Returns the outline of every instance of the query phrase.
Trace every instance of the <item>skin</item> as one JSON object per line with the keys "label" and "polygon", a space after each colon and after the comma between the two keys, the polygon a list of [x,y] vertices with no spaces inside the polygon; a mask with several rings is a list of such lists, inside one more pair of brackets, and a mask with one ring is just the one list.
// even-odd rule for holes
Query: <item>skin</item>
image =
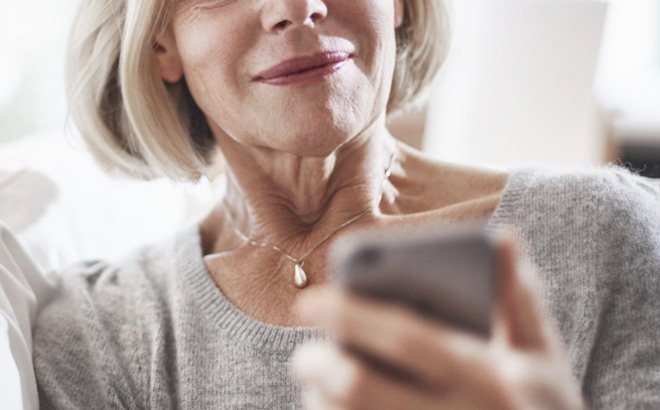
{"label": "skin", "polygon": [[[385,127],[386,109],[395,58],[395,28],[402,24],[404,0],[181,0],[175,4],[175,12],[166,32],[158,38],[154,58],[159,75],[167,82],[186,80],[193,96],[205,115],[226,159],[228,187],[224,201],[240,228],[254,238],[278,246],[299,257],[331,231],[357,213],[371,207],[371,211],[341,232],[359,229],[467,219],[485,219],[495,211],[507,174],[438,162],[394,140]],[[384,408],[416,397],[420,408],[440,408],[448,402],[437,399],[437,387],[446,381],[440,369],[465,369],[460,390],[478,403],[498,403],[497,408],[531,408],[525,394],[539,400],[536,390],[508,382],[487,352],[502,344],[503,357],[517,357],[530,369],[529,374],[561,375],[538,383],[557,398],[558,408],[572,409],[580,397],[562,365],[558,371],[556,349],[546,349],[553,332],[545,331],[540,318],[517,320],[518,309],[537,312],[531,293],[512,278],[514,308],[504,308],[501,315],[512,340],[521,332],[540,342],[531,358],[520,353],[527,345],[478,340],[424,320],[409,311],[345,295],[327,286],[330,272],[326,262],[329,240],[304,261],[310,284],[303,291],[293,286],[293,264],[274,250],[247,245],[234,233],[219,205],[200,226],[206,265],[218,287],[241,310],[263,322],[284,326],[323,326],[397,366],[420,372],[416,383],[380,374],[369,364],[336,346],[331,348],[332,363],[341,364],[365,377],[349,378],[342,388],[329,388],[327,381],[338,379],[307,359],[297,373],[308,389],[318,392],[316,408]],[[286,60],[328,50],[349,51],[353,57],[333,75],[311,85],[275,86],[253,80],[258,73]],[[400,328],[399,338],[411,339],[405,329],[432,336],[414,349],[403,348],[396,337],[376,337]],[[390,157],[392,161],[392,175],[384,185],[382,202],[376,204]],[[375,406],[367,403],[375,395],[391,399]],[[476,355],[451,350],[458,341]],[[471,403],[455,400],[453,408],[478,408]],[[512,262],[504,267],[505,277],[516,277]],[[493,369],[474,380],[476,369]],[[496,402],[492,397],[507,397]],[[531,319],[535,326],[525,327]]]}

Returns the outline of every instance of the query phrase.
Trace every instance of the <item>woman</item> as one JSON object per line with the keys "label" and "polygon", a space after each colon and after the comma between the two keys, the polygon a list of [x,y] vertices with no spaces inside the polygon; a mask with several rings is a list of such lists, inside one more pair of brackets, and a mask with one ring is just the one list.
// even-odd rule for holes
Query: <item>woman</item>
{"label": "woman", "polygon": [[[595,171],[577,176],[520,170],[506,174],[440,163],[394,141],[385,128],[386,115],[400,109],[426,88],[444,59],[447,41],[445,4],[436,0],[134,0],[130,1],[84,0],[72,35],[70,88],[72,116],[103,166],[142,177],[165,175],[173,179],[196,180],[209,171],[216,145],[226,158],[227,194],[207,218],[163,243],[144,248],[119,263],[91,262],[70,269],[58,296],[40,315],[35,332],[35,364],[42,408],[301,408],[303,389],[309,408],[409,409],[583,409],[583,394],[594,409],[657,407],[659,319],[652,312],[658,309],[658,192],[642,181],[619,172]],[[553,317],[543,316],[528,282],[518,272],[510,241],[500,244],[500,294],[493,340],[484,340],[421,317],[404,308],[346,295],[328,286],[327,251],[333,237],[352,230],[485,218],[490,231],[515,231],[525,253],[538,270],[542,301]],[[295,381],[288,370],[293,350],[306,342],[335,337],[396,370],[389,373],[333,344],[304,346],[294,357]]]}

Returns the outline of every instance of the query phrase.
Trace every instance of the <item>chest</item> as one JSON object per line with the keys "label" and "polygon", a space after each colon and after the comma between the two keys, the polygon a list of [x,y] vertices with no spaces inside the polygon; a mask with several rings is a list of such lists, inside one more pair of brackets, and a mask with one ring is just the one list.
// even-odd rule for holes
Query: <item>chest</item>
{"label": "chest", "polygon": [[295,306],[300,297],[308,290],[327,284],[331,275],[327,263],[327,251],[325,247],[305,260],[303,267],[309,282],[303,290],[295,287],[295,264],[278,252],[268,249],[247,246],[241,249],[205,258],[205,263],[215,284],[229,302],[252,318],[264,323],[279,326],[293,327],[298,326],[300,322]]}
{"label": "chest", "polygon": [[169,354],[158,355],[151,358],[162,364],[153,363],[154,368],[162,367],[159,371],[152,373],[150,392],[150,409],[180,409],[184,410],[211,409],[223,410],[258,409],[290,410],[303,408],[300,389],[291,376],[289,362],[295,343],[284,349],[267,349],[254,342],[258,337],[254,333],[266,333],[267,329],[258,326],[250,330],[244,327],[237,327],[227,332],[219,332],[210,326],[208,331],[202,329],[194,334],[182,334],[175,344],[164,346],[163,352],[169,350]]}

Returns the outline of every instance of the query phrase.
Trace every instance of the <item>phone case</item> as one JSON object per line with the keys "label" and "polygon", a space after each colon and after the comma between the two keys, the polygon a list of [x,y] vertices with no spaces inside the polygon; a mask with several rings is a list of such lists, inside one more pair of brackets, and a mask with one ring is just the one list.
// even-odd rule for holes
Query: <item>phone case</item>
{"label": "phone case", "polygon": [[330,261],[338,275],[338,282],[341,287],[367,296],[405,304],[423,313],[451,324],[486,336],[490,334],[492,305],[494,297],[495,250],[492,240],[479,228],[440,225],[420,228],[389,229],[352,233],[338,238],[332,246]]}

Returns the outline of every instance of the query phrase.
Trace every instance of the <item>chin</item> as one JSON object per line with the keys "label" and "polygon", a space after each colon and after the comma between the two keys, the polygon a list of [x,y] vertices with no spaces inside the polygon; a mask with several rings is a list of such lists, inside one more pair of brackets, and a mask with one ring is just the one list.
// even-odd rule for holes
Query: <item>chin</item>
{"label": "chin", "polygon": [[331,128],[320,129],[318,128],[311,130],[301,130],[297,132],[292,132],[274,139],[274,144],[269,145],[274,149],[297,155],[309,157],[327,157],[351,140],[355,136],[354,133],[343,130],[335,130]]}
{"label": "chin", "polygon": [[281,112],[272,118],[276,118],[277,125],[272,129],[283,130],[280,135],[271,135],[270,146],[275,149],[306,156],[321,157],[328,156],[360,134],[371,122],[371,113],[350,107],[345,104],[327,104],[323,107],[306,106],[304,110],[295,112]]}

